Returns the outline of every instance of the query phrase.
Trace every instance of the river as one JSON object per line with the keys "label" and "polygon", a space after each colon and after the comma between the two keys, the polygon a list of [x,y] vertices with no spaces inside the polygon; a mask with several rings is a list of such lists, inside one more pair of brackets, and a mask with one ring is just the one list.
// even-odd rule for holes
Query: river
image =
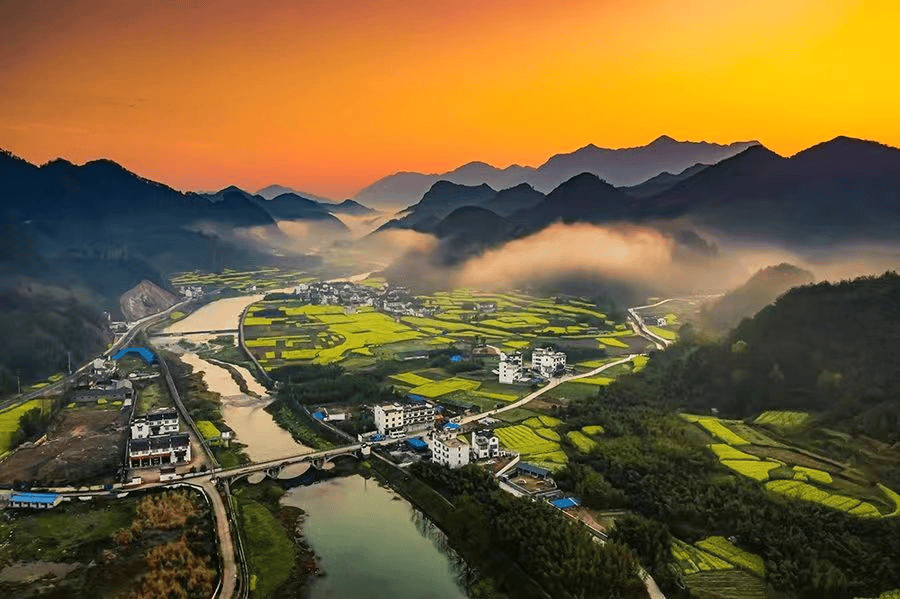
{"label": "river", "polygon": [[301,508],[308,514],[304,529],[307,541],[319,557],[326,576],[313,581],[309,590],[310,599],[328,599],[358,597],[370,599],[465,599],[466,595],[462,585],[466,568],[465,563],[448,546],[444,536],[424,515],[395,493],[373,481],[355,475],[290,489],[281,500],[283,504]]}
{"label": "river", "polygon": [[198,372],[202,370],[204,379],[210,391],[220,394],[224,421],[235,433],[236,440],[246,446],[244,451],[252,461],[267,461],[314,451],[310,448],[296,442],[290,434],[279,426],[264,408],[272,401],[266,389],[243,366],[234,366],[246,383],[251,395],[243,393],[226,368],[201,358],[195,353],[187,352],[177,344],[183,338],[197,345],[217,336],[195,333],[202,331],[235,331],[235,338],[241,314],[246,307],[262,299],[264,295],[255,295],[220,299],[205,305],[183,319],[164,329],[165,334],[180,333],[184,335],[153,338],[154,343],[180,354],[180,359]]}

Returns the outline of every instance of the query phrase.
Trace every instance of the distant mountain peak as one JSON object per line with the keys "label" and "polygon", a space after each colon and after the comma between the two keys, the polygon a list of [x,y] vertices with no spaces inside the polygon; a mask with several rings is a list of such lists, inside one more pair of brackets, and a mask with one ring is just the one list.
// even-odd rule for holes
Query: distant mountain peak
{"label": "distant mountain peak", "polygon": [[651,142],[648,146],[661,145],[671,144],[682,143],[667,135],[661,135]]}

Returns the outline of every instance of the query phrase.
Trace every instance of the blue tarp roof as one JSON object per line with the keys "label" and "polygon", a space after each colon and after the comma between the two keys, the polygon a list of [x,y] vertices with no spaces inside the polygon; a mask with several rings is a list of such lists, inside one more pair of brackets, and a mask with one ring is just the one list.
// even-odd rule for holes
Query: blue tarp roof
{"label": "blue tarp roof", "polygon": [[412,438],[406,440],[406,444],[415,449],[427,449],[428,445],[425,441],[419,438]]}
{"label": "blue tarp roof", "polygon": [[50,504],[55,502],[59,496],[58,494],[38,493],[14,493],[9,500],[12,502],[18,502],[37,503]]}
{"label": "blue tarp roof", "polygon": [[581,505],[580,499],[573,497],[566,497],[564,498],[558,499],[551,502],[553,506],[559,509],[564,509]]}
{"label": "blue tarp roof", "polygon": [[457,423],[449,423],[444,426],[444,430],[458,430],[461,426]]}
{"label": "blue tarp roof", "polygon": [[408,394],[407,397],[410,401],[418,403],[422,403],[426,400],[423,396],[414,394]]}
{"label": "blue tarp roof", "polygon": [[112,360],[118,360],[129,354],[136,354],[142,358],[148,363],[153,363],[156,359],[155,355],[148,349],[140,347],[131,347],[127,348],[124,348],[112,356]]}
{"label": "blue tarp roof", "polygon": [[319,420],[324,420],[324,415],[321,411],[317,411],[312,413],[313,417]]}
{"label": "blue tarp roof", "polygon": [[459,362],[462,360],[462,356],[460,355],[452,355],[450,359],[451,362]]}
{"label": "blue tarp roof", "polygon": [[540,476],[545,476],[549,475],[549,471],[545,469],[541,468],[525,462],[521,462],[516,465],[516,469]]}

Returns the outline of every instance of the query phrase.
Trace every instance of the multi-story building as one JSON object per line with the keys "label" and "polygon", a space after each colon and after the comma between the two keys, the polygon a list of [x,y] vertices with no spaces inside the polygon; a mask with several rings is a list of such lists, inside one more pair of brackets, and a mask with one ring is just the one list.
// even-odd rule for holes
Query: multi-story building
{"label": "multi-story building", "polygon": [[191,450],[189,437],[187,433],[181,433],[130,440],[128,446],[128,462],[130,468],[156,467],[191,462]]}
{"label": "multi-story building", "polygon": [[513,384],[520,381],[523,377],[522,357],[520,353],[516,352],[509,354],[501,353],[501,359],[498,368],[499,382],[505,384]]}
{"label": "multi-story building", "polygon": [[434,423],[434,406],[427,403],[412,403],[410,404],[391,404],[373,407],[374,419],[376,428],[380,434],[390,438],[399,438],[410,432],[415,432],[429,429]]}
{"label": "multi-story building", "polygon": [[549,378],[559,371],[565,369],[566,361],[566,355],[565,353],[543,348],[537,348],[533,350],[532,359],[532,369],[538,372],[544,377]]}
{"label": "multi-story building", "polygon": [[472,454],[475,459],[485,459],[495,457],[499,455],[499,439],[490,430],[474,431],[471,436],[471,448]]}
{"label": "multi-story building", "polygon": [[432,460],[433,462],[447,466],[452,469],[461,467],[469,463],[470,459],[470,447],[462,441],[454,436],[447,438],[436,437],[432,438]]}
{"label": "multi-story building", "polygon": [[151,412],[132,421],[131,426],[131,435],[132,439],[144,439],[178,432],[179,428],[179,419],[177,410],[168,408]]}

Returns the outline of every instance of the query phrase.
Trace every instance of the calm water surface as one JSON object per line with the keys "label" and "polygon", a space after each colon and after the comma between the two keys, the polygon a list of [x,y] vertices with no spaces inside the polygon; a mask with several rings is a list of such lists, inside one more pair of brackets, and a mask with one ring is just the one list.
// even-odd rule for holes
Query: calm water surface
{"label": "calm water surface", "polygon": [[327,576],[314,580],[309,595],[312,599],[466,599],[461,582],[464,578],[465,564],[447,545],[442,533],[418,511],[392,491],[359,476],[350,476],[289,490],[282,500],[283,504],[301,508],[308,513],[305,530],[308,541],[319,557]]}

